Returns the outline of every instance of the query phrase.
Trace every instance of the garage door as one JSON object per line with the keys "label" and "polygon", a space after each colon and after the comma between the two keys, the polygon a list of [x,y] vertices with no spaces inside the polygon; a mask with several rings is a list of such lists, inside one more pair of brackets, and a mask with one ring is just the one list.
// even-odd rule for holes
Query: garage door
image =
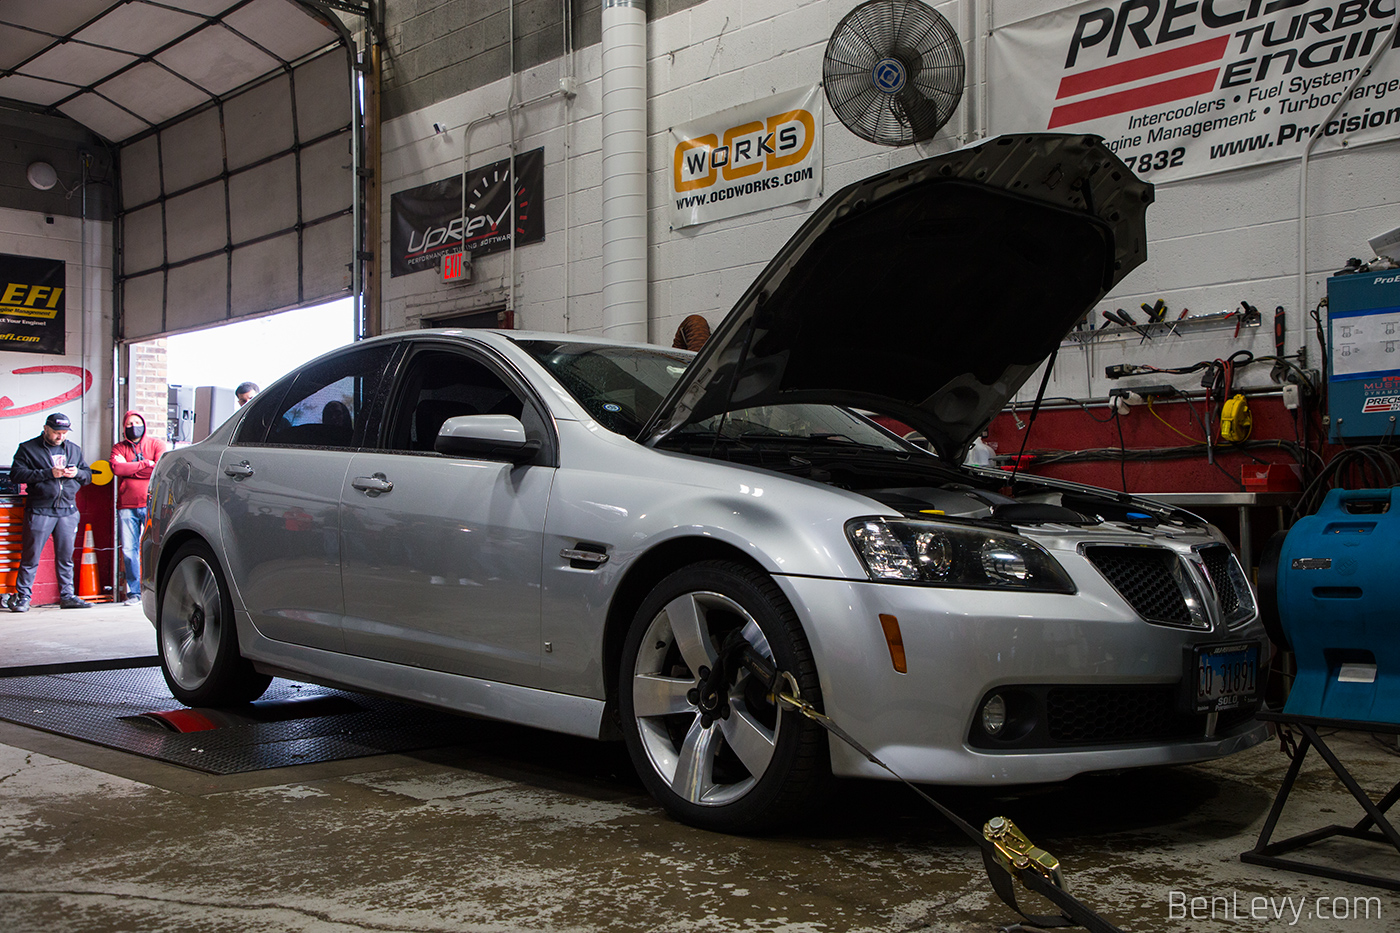
{"label": "garage door", "polygon": [[238,317],[320,302],[349,294],[354,243],[353,203],[355,184],[349,62],[344,49],[335,49],[121,147],[121,303],[125,340],[187,330]]}
{"label": "garage door", "polygon": [[355,215],[359,113],[348,31],[330,8],[356,12],[361,4],[293,0],[2,0],[0,9],[0,95],[65,114],[115,145],[119,165],[116,288],[121,338],[131,340],[188,330],[240,317],[311,304],[350,294],[357,249]]}

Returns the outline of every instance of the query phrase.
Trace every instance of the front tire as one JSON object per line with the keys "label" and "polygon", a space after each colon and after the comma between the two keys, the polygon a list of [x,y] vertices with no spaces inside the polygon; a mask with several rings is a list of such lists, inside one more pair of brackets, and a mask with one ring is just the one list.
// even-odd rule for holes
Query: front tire
{"label": "front tire", "polygon": [[158,645],[163,675],[173,696],[187,706],[225,706],[251,702],[264,694],[272,677],[258,673],[240,653],[230,594],[217,558],[203,541],[189,541],[178,549],[161,580],[158,592]]}
{"label": "front tire", "polygon": [[712,668],[726,638],[737,629],[756,651],[796,677],[803,698],[821,709],[820,686],[811,652],[795,613],[773,581],[766,574],[732,561],[707,561],[679,570],[661,581],[638,608],[624,644],[617,688],[624,735],[633,763],[648,790],[674,818],[691,825],[724,832],[757,832],[781,824],[817,802],[831,784],[826,735],[819,725],[791,710],[781,710],[758,679],[744,669],[726,692],[727,715],[706,722],[696,701],[701,667]]}

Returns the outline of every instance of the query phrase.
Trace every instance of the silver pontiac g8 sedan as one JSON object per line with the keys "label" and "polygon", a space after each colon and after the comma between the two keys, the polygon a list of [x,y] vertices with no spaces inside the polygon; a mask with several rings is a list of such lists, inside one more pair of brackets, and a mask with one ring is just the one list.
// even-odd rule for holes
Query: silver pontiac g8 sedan
{"label": "silver pontiac g8 sedan", "polygon": [[[768,659],[812,703],[907,780],[989,785],[1058,781],[1083,772],[1205,760],[1253,746],[1266,736],[1253,717],[1268,647],[1244,571],[1217,531],[1189,513],[1115,492],[960,465],[971,442],[1099,298],[1145,258],[1145,209],[1154,195],[1094,136],[1028,135],[995,139],[868,178],[829,197],[768,266],[698,354],[566,335],[456,330],[407,332],[363,341],[314,360],[269,388],[201,443],[166,455],[155,470],[141,591],[171,691],[191,706],[250,702],[279,674],[576,735],[624,740],[646,786],[675,818],[703,827],[748,832],[794,816],[840,776],[889,777],[866,759],[775,699],[752,658]],[[889,434],[856,410],[888,415],[920,430],[931,453]]]}

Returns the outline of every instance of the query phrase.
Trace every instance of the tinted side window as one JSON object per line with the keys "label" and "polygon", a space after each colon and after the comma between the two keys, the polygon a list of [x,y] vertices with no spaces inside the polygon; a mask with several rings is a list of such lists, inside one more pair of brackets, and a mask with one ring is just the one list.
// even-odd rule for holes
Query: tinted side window
{"label": "tinted side window", "polygon": [[266,438],[266,444],[310,447],[334,447],[351,448],[359,446],[364,430],[363,423],[371,405],[384,368],[393,352],[393,344],[380,344],[366,348],[347,352],[301,370],[293,380],[277,408],[272,412]]}
{"label": "tinted side window", "polygon": [[431,452],[442,424],[450,417],[480,414],[507,414],[522,420],[527,437],[547,443],[545,423],[535,409],[490,368],[465,354],[439,350],[424,350],[413,355],[406,368],[386,438],[385,449],[407,451]]}
{"label": "tinted side window", "polygon": [[278,412],[279,405],[288,387],[288,380],[283,380],[261,392],[246,406],[247,410],[237,432],[234,443],[238,445],[257,445],[264,442],[269,428]]}

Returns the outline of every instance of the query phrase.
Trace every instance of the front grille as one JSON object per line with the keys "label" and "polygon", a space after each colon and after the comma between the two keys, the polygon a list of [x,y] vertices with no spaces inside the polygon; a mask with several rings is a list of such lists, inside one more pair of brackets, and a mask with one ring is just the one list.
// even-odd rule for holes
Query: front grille
{"label": "front grille", "polygon": [[1180,559],[1169,549],[1152,547],[1097,546],[1086,549],[1086,556],[1139,615],[1147,621],[1169,625],[1198,628],[1209,628],[1209,621],[1198,611],[1193,613],[1192,606],[1199,607],[1199,599],[1194,587],[1186,578]]}
{"label": "front grille", "polygon": [[[1093,744],[1160,739],[1182,734],[1182,719],[1191,720],[1196,717],[1183,717],[1176,709],[1177,688],[1170,685],[1161,688],[1107,687],[1056,687],[1048,692],[1046,703],[1047,723],[1050,737],[1059,744]],[[1185,725],[1188,732],[1194,724],[1188,721]]]}
{"label": "front grille", "polygon": [[1247,580],[1237,559],[1225,545],[1212,545],[1200,548],[1199,553],[1218,598],[1222,618],[1227,626],[1233,626],[1250,618],[1254,613],[1254,600]]}
{"label": "front grille", "polygon": [[[1132,743],[1199,741],[1205,736],[1207,714],[1188,712],[1181,703],[1182,684],[1138,685],[1005,685],[994,690],[1006,700],[1008,711],[1008,733],[995,738],[987,736],[975,722],[968,739],[972,746],[989,751],[1011,751],[1049,748],[1123,745]],[[1259,706],[1257,701],[1218,715],[1216,735],[1227,734],[1253,718]]]}

